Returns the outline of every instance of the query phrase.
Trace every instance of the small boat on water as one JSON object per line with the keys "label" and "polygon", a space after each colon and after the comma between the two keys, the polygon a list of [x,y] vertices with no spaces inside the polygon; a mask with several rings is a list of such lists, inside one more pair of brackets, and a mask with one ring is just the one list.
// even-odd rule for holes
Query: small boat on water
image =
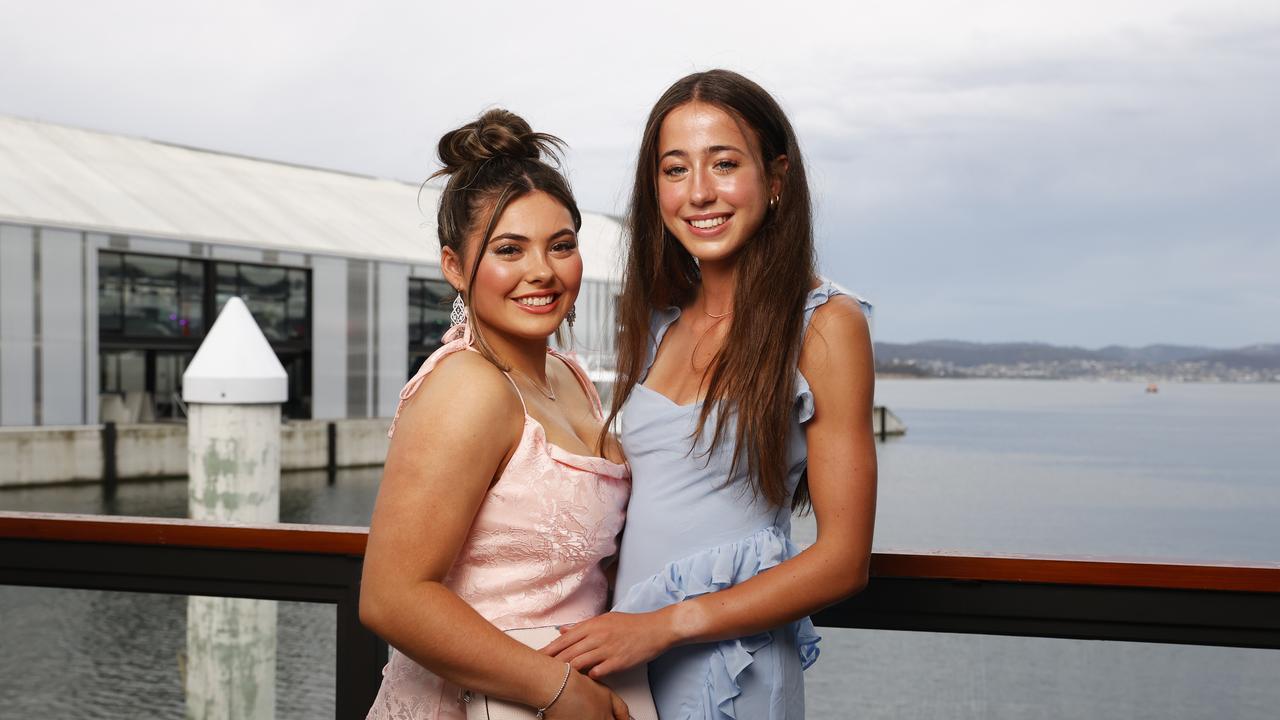
{"label": "small boat on water", "polygon": [[1158,384],[1154,383],[1149,383],[1146,387],[1145,392],[1148,394],[1155,394],[1159,392]]}

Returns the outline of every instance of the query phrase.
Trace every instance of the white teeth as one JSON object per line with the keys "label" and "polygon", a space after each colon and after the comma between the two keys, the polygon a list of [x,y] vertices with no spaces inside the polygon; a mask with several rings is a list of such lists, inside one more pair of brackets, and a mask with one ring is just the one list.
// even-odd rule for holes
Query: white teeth
{"label": "white teeth", "polygon": [[536,296],[536,297],[517,298],[516,300],[519,304],[531,306],[545,306],[550,304],[555,301],[556,296]]}
{"label": "white teeth", "polygon": [[705,220],[693,220],[689,221],[692,226],[699,229],[709,229],[723,224],[727,221],[729,216],[722,216]]}

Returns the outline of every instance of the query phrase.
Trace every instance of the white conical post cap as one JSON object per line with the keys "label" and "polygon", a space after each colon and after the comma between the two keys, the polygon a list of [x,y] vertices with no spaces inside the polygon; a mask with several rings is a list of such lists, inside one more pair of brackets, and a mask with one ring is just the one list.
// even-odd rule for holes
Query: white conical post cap
{"label": "white conical post cap", "polygon": [[244,302],[237,296],[227,301],[183,376],[183,400],[189,403],[220,404],[264,404],[285,402],[288,397],[287,374]]}

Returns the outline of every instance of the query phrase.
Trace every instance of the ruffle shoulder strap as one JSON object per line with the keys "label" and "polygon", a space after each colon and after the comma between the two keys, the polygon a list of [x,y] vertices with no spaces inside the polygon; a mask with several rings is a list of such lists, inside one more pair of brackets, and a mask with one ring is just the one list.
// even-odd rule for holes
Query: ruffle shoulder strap
{"label": "ruffle shoulder strap", "polygon": [[421,386],[426,377],[442,359],[456,352],[470,348],[473,340],[469,324],[463,323],[449,328],[441,338],[443,345],[431,354],[401,390],[396,411],[387,433],[389,438],[393,436],[402,410]]}
{"label": "ruffle shoulder strap", "polygon": [[[824,280],[819,286],[811,290],[806,299],[804,314],[804,330],[806,333],[815,311],[836,295],[848,295],[857,302],[864,315],[870,322],[872,314],[872,306],[870,302],[856,294],[847,291],[829,280]],[[798,421],[803,424],[812,419],[815,413],[814,401],[812,391],[806,379],[797,368],[795,402]]]}

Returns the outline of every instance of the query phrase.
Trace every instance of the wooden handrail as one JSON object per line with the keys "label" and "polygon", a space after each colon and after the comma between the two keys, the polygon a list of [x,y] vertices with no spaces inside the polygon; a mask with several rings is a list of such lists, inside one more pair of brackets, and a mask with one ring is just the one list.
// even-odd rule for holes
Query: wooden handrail
{"label": "wooden handrail", "polygon": [[[1001,582],[1274,593],[1280,593],[1280,564],[1255,564],[1172,562],[1146,560],[1036,556],[965,555],[946,552],[924,553],[877,553],[872,556],[871,573],[872,578],[910,578],[967,582]],[[354,556],[363,556],[369,531],[363,527],[292,524],[250,525],[176,519],[44,513],[23,513],[0,511],[0,538],[184,547],[242,549]]]}
{"label": "wooden handrail", "polygon": [[296,524],[275,524],[259,525],[223,522],[210,522],[181,519],[48,513],[23,513],[0,511],[0,538],[200,548],[260,550],[363,557],[368,531],[363,527]]}
{"label": "wooden handrail", "polygon": [[1059,584],[1068,585],[1134,587],[1177,590],[1203,590],[1280,593],[1280,564],[1261,565],[1217,563],[1211,564],[1141,560],[1090,559],[1043,556],[974,556],[943,553],[919,554],[877,553],[872,556],[871,577],[942,579],[961,581]]}

